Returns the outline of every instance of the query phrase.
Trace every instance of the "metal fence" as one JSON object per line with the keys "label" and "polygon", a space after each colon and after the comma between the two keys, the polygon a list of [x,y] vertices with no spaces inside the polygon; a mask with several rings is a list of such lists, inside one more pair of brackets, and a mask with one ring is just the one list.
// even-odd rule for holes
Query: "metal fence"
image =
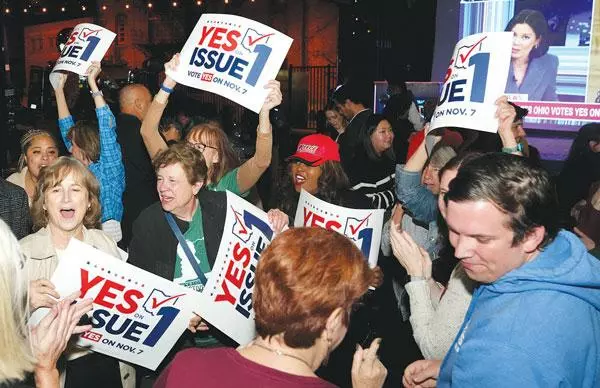
{"label": "metal fence", "polygon": [[323,110],[328,100],[329,92],[335,88],[337,84],[337,67],[329,65],[327,66],[289,66],[288,89],[288,117],[292,128],[311,129],[316,129],[318,125],[318,113]]}

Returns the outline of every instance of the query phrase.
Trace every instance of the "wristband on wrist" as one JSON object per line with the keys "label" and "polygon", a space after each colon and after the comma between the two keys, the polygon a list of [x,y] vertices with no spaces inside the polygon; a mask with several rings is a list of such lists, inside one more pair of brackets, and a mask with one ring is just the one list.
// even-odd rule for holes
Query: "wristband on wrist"
{"label": "wristband on wrist", "polygon": [[514,147],[504,147],[502,148],[502,152],[507,153],[522,152],[523,150],[523,145],[520,143],[516,143],[518,144]]}
{"label": "wristband on wrist", "polygon": [[98,91],[93,92],[95,91],[90,91],[90,92],[92,96],[92,97],[103,96],[103,92],[100,90],[96,90]]}
{"label": "wristband on wrist", "polygon": [[167,93],[171,94],[173,91],[173,89],[168,87],[163,84],[162,83],[160,89],[166,92]]}

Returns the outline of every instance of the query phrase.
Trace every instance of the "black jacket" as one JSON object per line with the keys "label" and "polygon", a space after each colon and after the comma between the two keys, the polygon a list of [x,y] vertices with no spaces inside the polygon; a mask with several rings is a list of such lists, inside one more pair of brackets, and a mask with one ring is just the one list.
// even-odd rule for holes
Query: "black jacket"
{"label": "black jacket", "polygon": [[[178,241],[168,224],[159,201],[144,210],[133,224],[133,236],[129,248],[129,263],[169,280],[173,280],[175,266]],[[222,237],[225,221],[227,201],[225,192],[215,192],[207,190],[201,190],[198,194],[199,203],[202,214],[205,243],[209,263],[212,269],[214,264]],[[189,223],[174,217],[183,234],[188,230]]]}
{"label": "black jacket", "polygon": [[127,114],[121,113],[117,118],[117,139],[121,147],[123,162],[125,170],[125,190],[123,194],[123,205],[124,211],[121,225],[123,237],[119,245],[123,248],[127,247],[131,238],[132,228],[133,223],[143,210],[158,200],[155,172],[152,166],[151,160],[144,144],[140,133],[141,123],[137,117]]}
{"label": "black jacket", "polygon": [[29,210],[28,197],[25,191],[20,187],[0,178],[0,218],[9,226],[16,237],[19,240],[31,233],[32,223]]}

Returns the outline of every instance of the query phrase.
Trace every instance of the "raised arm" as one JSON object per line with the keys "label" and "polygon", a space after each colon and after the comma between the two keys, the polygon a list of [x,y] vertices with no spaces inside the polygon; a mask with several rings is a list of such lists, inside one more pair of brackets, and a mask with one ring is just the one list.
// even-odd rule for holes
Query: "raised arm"
{"label": "raised arm", "polygon": [[99,89],[97,85],[97,79],[101,71],[101,67],[100,62],[94,61],[89,67],[87,71],[87,79],[90,89],[92,97],[93,97],[96,109],[106,106],[106,102],[101,91]]}
{"label": "raised arm", "polygon": [[68,151],[70,152],[72,145],[67,136],[69,129],[74,125],[74,121],[69,111],[64,90],[68,75],[66,73],[54,72],[49,75],[50,82],[54,90],[57,105],[58,115],[58,123],[63,141]]}
{"label": "raised arm", "polygon": [[93,62],[88,71],[88,82],[95,104],[99,130],[100,148],[99,163],[100,161],[103,170],[106,171],[111,178],[109,182],[111,190],[111,195],[116,195],[116,201],[121,202],[120,196],[125,187],[125,173],[122,158],[121,148],[117,140],[116,127],[116,120],[114,115],[110,109],[97,85],[97,78],[102,70],[99,62]]}
{"label": "raised arm", "polygon": [[515,108],[509,104],[506,96],[503,96],[496,100],[497,110],[496,115],[499,121],[498,134],[501,139],[504,152],[522,156],[524,154],[517,149],[518,144],[514,134],[512,128],[516,114]]}
{"label": "raised arm", "polygon": [[[167,144],[161,136],[158,130],[160,121],[168,102],[171,91],[177,84],[172,78],[167,75],[161,87],[155,96],[146,114],[142,123],[140,132],[149,155],[151,159],[159,152],[168,148]],[[179,55],[178,53],[173,56],[171,60],[164,65],[165,70],[175,70],[179,64]]]}
{"label": "raised arm", "polygon": [[280,90],[280,83],[275,80],[271,80],[264,87],[270,90],[259,114],[259,122],[257,130],[257,137],[255,154],[240,167],[237,174],[237,183],[241,193],[246,192],[252,188],[271,163],[273,138],[272,133],[272,127],[269,118],[269,114],[270,110],[279,105],[282,100],[282,94]]}

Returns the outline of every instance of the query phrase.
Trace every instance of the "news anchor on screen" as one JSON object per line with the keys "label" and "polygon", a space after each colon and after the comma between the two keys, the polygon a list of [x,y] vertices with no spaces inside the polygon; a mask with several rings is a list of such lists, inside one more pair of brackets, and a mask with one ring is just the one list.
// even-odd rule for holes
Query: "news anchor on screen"
{"label": "news anchor on screen", "polygon": [[548,28],[546,19],[540,11],[527,9],[520,12],[510,20],[505,30],[514,32],[511,56],[511,64],[507,81],[505,93],[510,94],[522,94],[527,95],[527,101],[557,101],[556,86],[557,71],[559,62],[557,57],[548,53]]}

